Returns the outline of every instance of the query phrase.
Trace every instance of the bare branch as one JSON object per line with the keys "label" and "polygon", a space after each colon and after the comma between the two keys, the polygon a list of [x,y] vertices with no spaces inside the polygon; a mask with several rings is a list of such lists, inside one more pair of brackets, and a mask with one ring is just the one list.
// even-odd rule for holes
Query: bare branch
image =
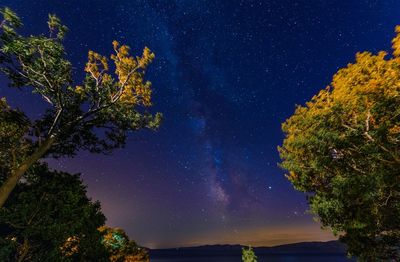
{"label": "bare branch", "polygon": [[61,108],[57,110],[57,113],[55,117],[51,127],[48,132],[48,135],[51,135],[53,133],[54,129],[58,122],[60,117],[63,110],[62,108]]}

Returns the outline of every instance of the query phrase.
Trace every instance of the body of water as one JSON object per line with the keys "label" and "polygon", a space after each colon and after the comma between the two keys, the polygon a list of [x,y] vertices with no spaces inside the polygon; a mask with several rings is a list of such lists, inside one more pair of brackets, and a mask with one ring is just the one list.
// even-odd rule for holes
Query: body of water
{"label": "body of water", "polygon": [[[345,262],[354,261],[356,260],[346,258],[345,256],[341,255],[296,255],[272,255],[258,256],[258,262]],[[165,258],[158,258],[150,259],[151,262],[240,262],[242,261],[240,256],[203,256],[201,257],[187,257]]]}

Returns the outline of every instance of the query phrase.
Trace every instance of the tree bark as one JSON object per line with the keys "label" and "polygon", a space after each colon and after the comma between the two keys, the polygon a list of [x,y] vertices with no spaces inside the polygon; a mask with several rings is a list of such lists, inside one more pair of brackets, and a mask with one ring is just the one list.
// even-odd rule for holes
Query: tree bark
{"label": "tree bark", "polygon": [[52,135],[44,141],[33,154],[26,159],[19,167],[12,171],[10,175],[5,182],[1,185],[0,190],[0,208],[3,207],[6,201],[18,182],[28,169],[44,155],[51,147],[55,140],[55,136]]}

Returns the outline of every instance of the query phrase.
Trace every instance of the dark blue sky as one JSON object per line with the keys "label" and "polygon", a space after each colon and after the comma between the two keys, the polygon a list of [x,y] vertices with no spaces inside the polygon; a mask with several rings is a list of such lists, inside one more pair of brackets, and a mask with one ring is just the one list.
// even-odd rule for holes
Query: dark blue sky
{"label": "dark blue sky", "polygon": [[[1,4],[13,8],[23,19],[25,26],[23,31],[28,34],[46,32],[47,13],[56,13],[70,29],[65,44],[76,71],[76,79],[81,80],[88,49],[104,54],[111,54],[111,42],[115,39],[130,46],[138,54],[146,45],[157,55],[148,72],[148,79],[153,82],[155,111],[162,111],[166,119],[158,132],[143,131],[130,135],[125,148],[114,152],[111,156],[93,155],[82,151],[76,158],[51,161],[52,166],[72,172],[82,172],[90,194],[95,199],[100,200],[110,225],[124,228],[132,238],[149,247],[160,247],[220,243],[236,243],[256,245],[267,245],[308,240],[325,240],[333,237],[330,233],[319,229],[319,225],[306,213],[307,207],[304,195],[295,191],[284,176],[284,171],[278,168],[279,156],[276,148],[283,140],[280,124],[293,113],[295,104],[302,104],[327,85],[338,69],[353,61],[356,51],[389,50],[395,25],[400,23],[400,2],[396,0],[345,0],[339,1],[317,0],[235,1],[167,0],[163,1],[143,0],[120,1],[116,0],[2,0]],[[12,105],[23,107],[35,118],[41,111],[43,102],[27,94],[8,89],[1,79],[0,96],[6,96]]]}

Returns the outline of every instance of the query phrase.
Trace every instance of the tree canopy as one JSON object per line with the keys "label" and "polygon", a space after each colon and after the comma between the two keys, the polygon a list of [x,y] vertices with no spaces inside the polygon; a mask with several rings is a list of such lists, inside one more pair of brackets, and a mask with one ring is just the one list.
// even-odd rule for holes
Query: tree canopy
{"label": "tree canopy", "polygon": [[248,248],[242,247],[242,261],[245,262],[257,262],[257,257],[254,252],[252,248],[249,246]]}
{"label": "tree canopy", "polygon": [[105,219],[98,202],[92,202],[86,195],[86,188],[78,176],[62,172],[50,171],[45,164],[36,164],[24,175],[24,179],[15,189],[4,207],[0,209],[0,261],[107,261],[108,254],[104,246],[101,242],[102,235],[98,228],[104,225]]}
{"label": "tree canopy", "polygon": [[323,226],[330,228],[348,245],[349,253],[367,261],[378,259],[400,259],[399,245],[400,241],[400,27],[396,27],[397,36],[393,40],[393,52],[390,56],[385,52],[374,54],[367,52],[357,53],[355,62],[340,70],[336,73],[331,84],[303,106],[298,106],[293,115],[281,126],[286,136],[279,150],[282,160],[282,167],[289,171],[288,178],[298,190],[308,193],[311,210],[317,215]]}
{"label": "tree canopy", "polygon": [[[73,156],[80,150],[108,153],[113,149],[123,146],[128,132],[144,128],[156,129],[160,124],[161,114],[151,114],[145,110],[152,105],[152,94],[151,83],[145,80],[145,71],[154,58],[154,54],[146,47],[140,56],[131,56],[129,47],[114,41],[112,45],[114,53],[108,58],[93,51],[88,52],[88,61],[84,69],[86,76],[79,84],[75,83],[72,64],[68,59],[62,42],[67,32],[67,27],[62,24],[59,18],[54,15],[49,15],[48,24],[49,34],[25,36],[19,34],[18,29],[22,26],[22,22],[14,12],[8,8],[2,8],[0,12],[2,16],[0,23],[0,71],[7,76],[11,87],[29,89],[34,95],[39,95],[48,106],[40,119],[28,119],[23,112],[11,110],[2,99],[0,110],[1,122],[6,121],[3,117],[13,116],[14,124],[4,127],[0,126],[0,133],[5,128],[10,129],[0,142],[6,141],[6,136],[11,134],[16,139],[13,143],[24,150],[1,152],[2,155],[11,155],[14,162],[0,188],[0,208],[4,203],[11,192],[27,169],[43,157]],[[23,125],[25,131],[22,135],[16,125]],[[24,118],[23,122],[14,121]]]}
{"label": "tree canopy", "polygon": [[118,228],[113,228],[105,226],[99,228],[99,230],[102,235],[102,243],[106,249],[109,255],[108,259],[112,262],[149,262],[149,256],[147,250],[139,246],[132,240],[130,240],[126,233],[122,229]]}
{"label": "tree canopy", "polygon": [[11,172],[12,169],[16,167],[17,163],[17,156],[26,154],[29,147],[29,141],[24,137],[28,130],[29,121],[21,111],[11,109],[4,98],[0,98],[0,169],[0,184],[2,184],[6,179]]}

